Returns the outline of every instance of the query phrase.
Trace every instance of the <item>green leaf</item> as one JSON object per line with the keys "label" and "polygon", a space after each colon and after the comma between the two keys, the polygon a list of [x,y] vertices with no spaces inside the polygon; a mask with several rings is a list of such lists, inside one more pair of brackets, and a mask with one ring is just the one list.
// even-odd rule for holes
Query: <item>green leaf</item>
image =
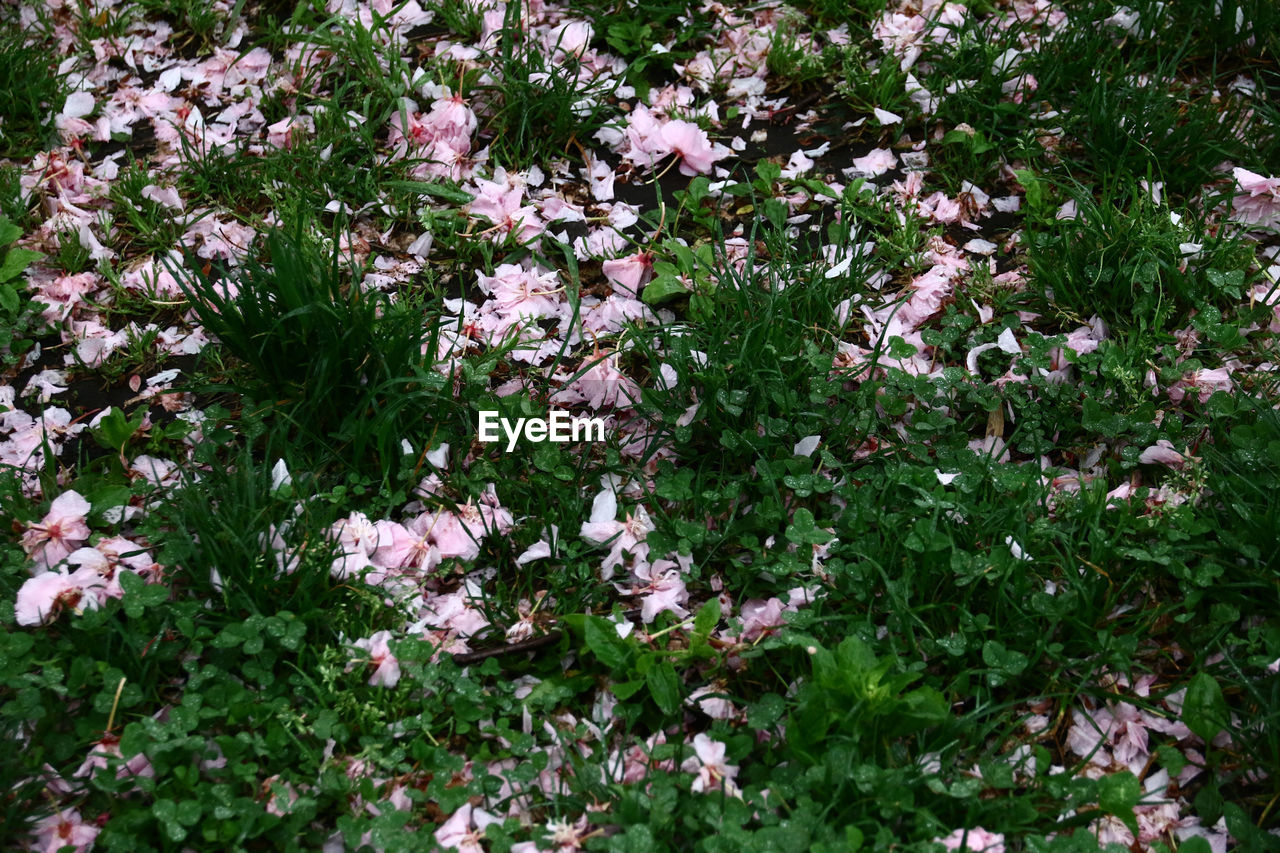
{"label": "green leaf", "polygon": [[983,646],[983,659],[987,666],[1009,674],[1016,675],[1024,671],[1029,662],[1028,657],[1021,652],[1008,650],[999,640],[987,640]]}
{"label": "green leaf", "polygon": [[41,253],[21,248],[9,249],[0,265],[0,282],[7,282],[19,276],[33,262],[42,256]]}
{"label": "green leaf", "polygon": [[4,284],[0,286],[0,307],[9,315],[17,315],[20,304],[20,300],[17,291],[10,285]]}
{"label": "green leaf", "polygon": [[673,715],[679,710],[681,701],[680,679],[671,663],[667,661],[661,661],[650,668],[645,677],[650,693],[658,706],[666,715]]}
{"label": "green leaf", "polygon": [[779,164],[769,160],[761,160],[756,165],[755,172],[760,182],[767,188],[772,188],[772,184],[781,178],[782,168]]}
{"label": "green leaf", "polygon": [[1026,190],[1025,194],[1028,206],[1033,212],[1042,208],[1045,203],[1045,186],[1044,181],[1029,170],[1024,169],[1013,171],[1017,180]]}
{"label": "green leaf", "polygon": [[178,803],[176,811],[176,818],[178,822],[185,826],[192,826],[199,822],[203,810],[200,802],[196,800],[186,800]]}
{"label": "green leaf", "polygon": [[1221,293],[1237,299],[1242,299],[1245,274],[1243,270],[1237,269],[1226,272],[1211,269],[1206,271],[1205,275],[1214,289]]}
{"label": "green leaf", "polygon": [[591,616],[586,619],[584,627],[584,636],[587,646],[601,662],[613,669],[624,669],[631,657],[631,646],[617,634],[615,623],[597,616]]}
{"label": "green leaf", "polygon": [[136,620],[147,606],[147,601],[143,594],[143,590],[147,585],[146,581],[130,571],[122,569],[116,572],[120,580],[120,589],[124,590],[122,601],[124,608],[124,615]]}
{"label": "green leaf", "polygon": [[642,292],[642,301],[651,305],[660,303],[676,296],[687,294],[689,291],[682,280],[674,275],[665,274],[656,276],[644,288]]}
{"label": "green leaf", "polygon": [[822,544],[831,540],[833,536],[825,531],[816,528],[815,520],[811,511],[806,508],[800,508],[795,511],[792,524],[788,525],[785,532],[786,538],[790,541],[797,544]]}
{"label": "green leaf", "polygon": [[721,605],[718,597],[712,597],[701,607],[695,617],[691,639],[691,646],[698,646],[704,644],[714,630],[720,619],[721,613]]}
{"label": "green leaf", "polygon": [[0,247],[6,246],[14,242],[21,236],[22,232],[21,228],[10,221],[7,216],[0,214]]}
{"label": "green leaf", "polygon": [[786,710],[785,700],[778,694],[771,693],[765,695],[748,707],[747,725],[754,729],[767,729],[776,724]]}
{"label": "green leaf", "polygon": [[636,694],[644,686],[646,681],[639,679],[629,681],[614,683],[609,688],[617,698],[622,701],[626,701]]}
{"label": "green leaf", "polygon": [[1131,831],[1137,834],[1138,828],[1134,808],[1142,797],[1142,789],[1140,781],[1129,771],[1123,771],[1119,773],[1105,775],[1098,781],[1099,805],[1104,811],[1121,819]]}
{"label": "green leaf", "polygon": [[120,408],[112,407],[98,422],[97,426],[93,428],[92,433],[96,441],[105,448],[119,452],[138,429],[140,429],[146,414],[145,409],[139,411],[135,419],[128,419]]}
{"label": "green leaf", "polygon": [[1226,704],[1220,687],[1215,679],[1207,673],[1199,673],[1193,677],[1188,685],[1182,708],[1182,719],[1189,729],[1200,737],[1207,743],[1222,730],[1228,717]]}

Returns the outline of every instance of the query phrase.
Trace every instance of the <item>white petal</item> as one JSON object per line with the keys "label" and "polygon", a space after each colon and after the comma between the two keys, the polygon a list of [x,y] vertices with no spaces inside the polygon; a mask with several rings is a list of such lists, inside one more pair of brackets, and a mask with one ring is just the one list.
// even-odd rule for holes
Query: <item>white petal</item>
{"label": "white petal", "polygon": [[803,438],[793,446],[793,452],[794,456],[811,457],[821,442],[821,435],[812,435]]}
{"label": "white petal", "polygon": [[617,506],[616,497],[613,491],[609,489],[605,489],[598,494],[593,501],[591,514],[588,520],[592,523],[597,523],[615,520],[617,513]]}
{"label": "white petal", "polygon": [[1022,350],[1017,342],[1011,329],[1007,328],[1000,333],[997,340],[997,344],[1002,351],[1011,354],[1021,354]]}
{"label": "white petal", "polygon": [[879,108],[874,108],[874,114],[881,125],[890,125],[902,122],[902,117],[896,114]]}
{"label": "white petal", "polygon": [[75,92],[68,96],[62,113],[64,116],[78,118],[89,114],[93,111],[96,102],[92,94],[88,92]]}

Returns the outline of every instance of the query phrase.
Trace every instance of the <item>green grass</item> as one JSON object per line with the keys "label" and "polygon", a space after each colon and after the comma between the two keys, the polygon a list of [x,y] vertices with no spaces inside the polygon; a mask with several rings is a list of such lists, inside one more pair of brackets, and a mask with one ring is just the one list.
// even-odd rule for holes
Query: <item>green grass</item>
{"label": "green grass", "polygon": [[[38,33],[33,40],[32,34],[5,23],[0,38],[0,115],[4,116],[0,136],[0,157],[20,158],[29,156],[53,144],[57,139],[52,120],[53,114],[61,110],[67,92],[65,82],[57,73],[56,55],[50,52]],[[13,215],[13,211],[6,209],[6,214]]]}
{"label": "green grass", "polygon": [[1046,221],[1031,239],[1028,260],[1031,277],[1050,309],[1076,323],[1096,312],[1113,327],[1165,331],[1184,326],[1191,310],[1239,304],[1256,273],[1251,267],[1252,248],[1225,227],[1214,230],[1196,208],[1173,208],[1157,203],[1135,185],[1127,184],[1105,189],[1097,200],[1088,187],[1067,185],[1062,196],[1075,204],[1076,218]]}
{"label": "green grass", "polygon": [[[1276,850],[1278,782],[1254,771],[1280,763],[1276,530],[1280,434],[1263,248],[1272,237],[1231,224],[1225,161],[1274,176],[1277,162],[1274,8],[1258,0],[1131,3],[1145,24],[1130,35],[1095,25],[1118,9],[1111,0],[1065,2],[1071,21],[1042,43],[1042,21],[996,25],[1004,6],[974,3],[946,43],[928,44],[910,72],[938,99],[930,117],[906,93],[907,74],[870,34],[886,3],[797,2],[772,40],[767,93],[819,111],[816,125],[794,114],[796,148],[833,142],[814,172],[784,178],[784,109],[720,179],[665,174],[638,191],[619,173],[618,196],[641,202],[624,241],[653,260],[642,320],[580,333],[535,367],[515,359],[518,337],[485,342],[476,280],[505,263],[547,269],[568,315],[525,327],[554,339],[611,296],[600,259],[575,255],[576,224],[539,241],[492,241],[466,209],[469,183],[407,181],[415,162],[388,158],[387,127],[403,102],[447,84],[478,113],[475,179],[535,165],[598,226],[604,218],[572,176],[600,123],[623,112],[612,78],[582,78],[575,59],[552,60],[540,39],[559,20],[511,3],[497,39],[470,66],[429,56],[433,37],[474,42],[484,25],[475,6],[440,0],[434,22],[404,38],[378,15],[365,26],[311,3],[248,2],[225,12],[175,0],[118,7],[79,3],[65,16],[84,60],[159,15],[178,27],[168,44],[185,56],[219,44],[242,14],[250,29],[238,50],[306,43],[324,57],[310,73],[256,101],[266,123],[311,117],[282,148],[249,131],[221,152],[185,147],[182,166],[161,174],[140,154],[82,203],[119,259],[100,267],[112,289],[75,308],[72,320],[181,326],[187,311],[214,341],[195,364],[160,356],[161,331],[139,333],[103,366],[68,365],[68,426],[31,439],[41,407],[13,374],[15,412],[1,412],[3,451],[65,443],[64,455],[1,480],[0,737],[15,745],[0,763],[0,847],[23,846],[35,821],[67,805],[102,824],[97,850],[146,850],[429,849],[442,823],[468,805],[497,815],[482,845],[555,847],[556,821],[581,822],[585,850],[936,850],[954,829],[999,831],[1009,851],[1094,851],[1099,818],[1131,822],[1155,773],[1204,765],[1174,789],[1182,815],[1227,825],[1241,850]],[[33,627],[16,626],[15,600],[34,569],[20,539],[72,488],[90,502],[88,548],[122,535],[161,566],[159,584],[116,566],[125,595]],[[593,47],[624,57],[639,100],[678,78],[674,69],[722,36],[713,6],[574,0],[567,14],[593,25]],[[333,574],[338,522],[359,512],[378,524],[379,543],[402,525],[480,518],[474,560],[446,559],[392,589]],[[477,415],[545,416],[561,390],[606,357],[643,388],[639,404],[574,408],[613,419],[604,443],[503,446],[478,441]],[[187,300],[167,305],[124,291],[119,276],[142,258],[167,256],[187,226],[141,190],[175,181],[190,215],[236,219],[261,235],[235,263],[186,256],[172,265]],[[1022,208],[970,228],[932,222],[886,184],[841,178],[846,159],[886,145],[900,155],[924,138],[925,189],[1021,196]],[[1121,702],[1194,733],[1150,727],[1142,774],[1092,768],[1068,733],[1077,714]],[[61,241],[31,288],[95,267],[76,235],[47,224],[51,198],[21,198],[22,160],[0,168],[5,240]],[[603,545],[582,532],[603,490],[616,491],[616,520],[648,518],[651,574],[633,551],[605,577]],[[25,115],[19,158],[56,141],[47,125],[66,93],[40,95],[45,56],[24,45],[3,56],[35,64]],[[128,383],[173,364],[194,409],[175,418]],[[434,241],[421,271],[380,292],[362,284],[375,263],[407,262],[406,244],[426,231]],[[101,743],[151,763],[155,777],[72,776]],[[402,672],[395,687],[370,686],[371,660],[353,643],[385,629]],[[30,343],[27,263],[1,284],[0,311]],[[740,799],[695,772],[700,735],[723,745]],[[455,660],[440,607],[478,613],[486,623]],[[177,484],[158,490],[130,471],[143,453],[177,464]],[[636,618],[649,589],[680,580],[683,610]],[[845,23],[852,43],[806,55],[801,37]],[[721,107],[723,140],[766,127]],[[903,115],[903,125],[843,127],[879,107]],[[1205,369],[1226,369],[1225,390],[1201,395],[1194,384]],[[39,367],[62,366],[68,346],[49,334]],[[798,604],[748,633],[747,613]],[[1158,853],[1204,853],[1205,845],[1166,838]],[[47,789],[46,766],[77,787],[69,797]],[[961,247],[977,236],[999,245],[989,260]],[[995,67],[1012,46],[1026,50],[1017,69]],[[1142,461],[1168,444],[1182,464]],[[1230,88],[1240,73],[1258,81],[1252,96]],[[508,631],[528,628],[533,643],[507,647]],[[85,143],[87,162],[119,143]],[[1004,91],[1021,70],[1039,82]],[[551,554],[517,563],[540,540]],[[946,274],[928,310],[922,294]],[[914,327],[876,332],[912,314]]]}
{"label": "green grass", "polygon": [[554,158],[577,154],[571,145],[585,146],[595,132],[613,116],[607,100],[619,83],[583,69],[577,59],[568,55],[558,63],[524,35],[520,27],[521,3],[508,4],[503,28],[496,33],[497,47],[491,58],[491,80],[474,80],[463,87],[480,104],[478,111],[481,117],[480,140],[488,143],[494,161],[510,169],[519,169]]}
{"label": "green grass", "polygon": [[[430,371],[424,352],[434,353],[437,332],[428,327],[421,304],[408,295],[394,302],[375,291],[365,291],[333,242],[326,246],[299,221],[266,236],[264,262],[252,258],[234,272],[176,274],[195,311],[226,352],[244,364],[246,370],[229,387],[296,429],[295,440],[327,449],[321,458],[341,460],[357,469],[379,469],[402,455],[398,445],[406,427],[420,433],[427,412],[447,418],[459,416],[440,411],[445,378]],[[324,397],[314,396],[319,388],[327,389]]]}

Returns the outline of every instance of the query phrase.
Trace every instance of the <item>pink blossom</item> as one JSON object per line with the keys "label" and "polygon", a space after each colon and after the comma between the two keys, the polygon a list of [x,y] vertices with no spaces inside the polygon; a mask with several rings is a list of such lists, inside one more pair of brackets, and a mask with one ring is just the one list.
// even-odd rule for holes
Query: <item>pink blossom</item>
{"label": "pink blossom", "polygon": [[897,158],[890,149],[876,148],[863,157],[855,158],[852,162],[854,171],[869,177],[876,177],[897,166]]}
{"label": "pink blossom", "polygon": [[689,704],[697,703],[703,712],[713,719],[726,720],[733,718],[736,710],[732,702],[722,695],[728,691],[724,684],[715,684],[713,685],[705,685],[691,692],[686,701]]}
{"label": "pink blossom", "polygon": [[1182,468],[1193,458],[1179,451],[1166,439],[1159,439],[1155,444],[1144,449],[1139,457],[1139,461],[1144,464],[1161,464],[1174,468]]}
{"label": "pink blossom", "polygon": [[21,540],[25,551],[35,562],[37,571],[42,572],[55,566],[86,541],[90,533],[86,520],[91,508],[87,500],[73,490],[68,490],[53,501],[49,510],[40,523],[29,525]]}
{"label": "pink blossom", "polygon": [[[491,298],[485,307],[491,306],[504,319],[512,322],[557,316],[560,310],[560,303],[557,295],[560,291],[557,272],[528,270],[513,264],[500,264],[490,277],[481,273],[477,276],[479,288]],[[499,335],[506,330],[498,330]]]}
{"label": "pink blossom", "polygon": [[68,607],[79,613],[85,606],[96,610],[102,601],[99,592],[105,583],[101,576],[91,568],[82,568],[69,575],[65,569],[45,572],[27,580],[19,590],[15,604],[15,613],[17,624],[27,626],[44,625],[56,618],[64,607]]}
{"label": "pink blossom", "polygon": [[661,135],[664,142],[670,150],[681,158],[680,173],[689,176],[709,173],[714,163],[730,156],[730,150],[725,146],[711,143],[707,133],[695,124],[682,120],[672,120],[661,127]]}
{"label": "pink blossom", "polygon": [[68,808],[42,819],[35,824],[35,845],[29,849],[41,851],[45,853],[55,853],[68,846],[73,846],[75,853],[83,853],[93,847],[100,828],[92,824],[85,823],[78,812],[72,808]]}
{"label": "pink blossom", "polygon": [[604,406],[634,405],[641,400],[640,388],[634,381],[621,372],[617,365],[618,353],[595,353],[589,366],[552,396],[552,401],[558,403],[584,403],[592,409],[598,409]]}
{"label": "pink blossom", "polygon": [[1233,200],[1233,211],[1238,220],[1245,223],[1267,227],[1280,226],[1280,177],[1266,177],[1238,167],[1233,170],[1233,175],[1240,190]]}
{"label": "pink blossom", "polygon": [[1188,373],[1168,388],[1169,398],[1175,403],[1180,403],[1190,391],[1196,392],[1199,402],[1203,404],[1217,391],[1230,391],[1233,386],[1230,371],[1224,368],[1201,369]]}
{"label": "pink blossom", "polygon": [[479,541],[484,535],[484,528],[478,524],[474,526],[466,524],[455,514],[446,510],[441,510],[432,517],[431,530],[431,540],[443,558],[452,558],[467,561],[474,560],[479,554]]}
{"label": "pink blossom", "polygon": [[957,829],[946,837],[934,839],[934,843],[942,843],[948,851],[964,850],[969,851],[981,851],[985,853],[1005,853],[1004,838],[1002,834],[990,832],[980,827],[975,827],[971,829]]}
{"label": "pink blossom", "polygon": [[376,544],[370,556],[370,562],[376,567],[382,569],[400,568],[405,566],[414,553],[415,536],[403,525],[397,522],[383,519],[374,522]]}
{"label": "pink blossom", "polygon": [[743,629],[740,638],[742,642],[753,642],[761,636],[783,626],[784,622],[782,616],[785,609],[780,599],[772,597],[766,601],[750,600],[741,605],[740,612],[743,622]]}
{"label": "pink blossom", "polygon": [[119,761],[121,765],[116,772],[117,779],[135,776],[150,778],[155,777],[155,770],[145,753],[138,753],[125,762],[119,744],[119,737],[109,733],[94,743],[85,759],[74,774],[72,778],[92,778],[97,770],[107,768],[114,761]]}
{"label": "pink blossom", "polygon": [[371,637],[355,641],[354,646],[369,653],[368,663],[374,665],[375,670],[368,682],[370,686],[380,686],[393,687],[397,684],[401,674],[398,660],[390,650],[389,642],[393,636],[389,631],[383,630],[374,633]]}
{"label": "pink blossom", "polygon": [[632,298],[638,298],[642,287],[652,276],[654,257],[652,253],[644,251],[627,257],[604,261],[601,270],[616,293]]}
{"label": "pink blossom", "polygon": [[490,824],[499,822],[498,818],[478,808],[474,808],[469,802],[459,808],[434,834],[436,842],[444,848],[457,850],[461,853],[485,853],[481,843],[485,829]]}
{"label": "pink blossom", "polygon": [[657,560],[652,565],[642,562],[635,570],[635,575],[642,582],[629,592],[644,596],[641,609],[642,622],[650,624],[660,612],[671,612],[679,618],[687,617],[689,611],[681,605],[688,601],[688,592],[680,571],[675,562],[668,560]]}
{"label": "pink blossom", "polygon": [[612,489],[605,488],[594,499],[589,520],[583,523],[580,532],[581,537],[597,545],[611,545],[611,550],[602,564],[602,575],[606,581],[612,577],[613,569],[623,562],[622,552],[627,551],[641,561],[647,560],[649,547],[643,541],[649,532],[655,528],[643,506],[636,506],[633,514],[628,512],[622,522],[616,519],[618,509],[616,497]]}
{"label": "pink blossom", "polygon": [[357,573],[372,566],[371,556],[379,545],[379,535],[376,527],[362,512],[355,512],[345,519],[341,519],[332,526],[331,532],[335,537],[340,554],[334,560],[331,567],[331,575],[338,580],[345,580]]}
{"label": "pink blossom", "polygon": [[[443,557],[438,548],[431,538],[435,516],[425,513],[411,519],[402,527],[408,536],[407,541],[401,540],[399,532],[391,531],[391,541],[376,559],[379,565],[386,567],[411,567],[421,572],[427,572],[439,565]],[[379,539],[379,549],[383,548],[385,540]],[[393,558],[397,555],[401,556],[398,562]]]}
{"label": "pink blossom", "polygon": [[625,137],[630,146],[623,156],[637,165],[651,168],[672,152],[671,144],[664,137],[662,125],[644,104],[640,104],[629,114]]}
{"label": "pink blossom", "polygon": [[613,293],[601,301],[589,296],[582,299],[580,310],[583,327],[599,336],[611,335],[621,332],[627,323],[652,315],[642,301]]}
{"label": "pink blossom", "polygon": [[695,793],[703,793],[722,789],[731,796],[740,796],[740,792],[734,781],[739,767],[727,765],[725,761],[726,744],[713,740],[704,733],[700,733],[694,737],[694,745],[696,756],[686,759],[681,766],[681,771],[697,773],[697,778],[692,782],[691,790]]}
{"label": "pink blossom", "polygon": [[415,624],[414,629],[430,624],[455,633],[462,637],[469,637],[490,624],[484,613],[472,606],[481,596],[481,589],[475,581],[467,581],[461,589],[449,594],[430,596],[423,604],[423,612],[427,614],[422,620]]}
{"label": "pink blossom", "polygon": [[505,171],[500,170],[494,181],[478,180],[476,197],[467,207],[469,215],[487,218],[493,225],[492,230],[498,240],[512,233],[522,242],[527,242],[541,234],[545,227],[534,205],[524,205],[524,185],[520,182],[511,180]]}

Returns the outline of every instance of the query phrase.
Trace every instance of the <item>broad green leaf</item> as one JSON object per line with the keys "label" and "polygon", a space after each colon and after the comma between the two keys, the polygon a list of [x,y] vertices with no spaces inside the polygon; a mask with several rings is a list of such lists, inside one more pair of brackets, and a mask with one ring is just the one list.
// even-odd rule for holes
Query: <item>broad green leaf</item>
{"label": "broad green leaf", "polygon": [[631,658],[631,646],[617,634],[615,623],[597,616],[591,616],[586,619],[584,627],[584,636],[587,646],[601,662],[613,669],[623,669]]}
{"label": "broad green leaf", "polygon": [[21,228],[10,221],[7,216],[0,214],[0,247],[11,244],[21,236],[22,232]]}
{"label": "broad green leaf", "polygon": [[662,661],[651,667],[645,677],[650,693],[658,706],[666,715],[673,715],[680,709],[681,700],[680,679],[671,663],[667,661]]}
{"label": "broad green leaf", "polygon": [[833,536],[825,531],[817,528],[812,512],[806,508],[800,508],[795,511],[793,518],[793,523],[786,528],[785,535],[788,540],[797,544],[822,544],[831,540]]}
{"label": "broad green leaf", "polygon": [[17,277],[35,260],[42,257],[41,253],[21,248],[9,249],[0,265],[0,282],[6,282]]}
{"label": "broad green leaf", "polygon": [[1099,798],[1099,805],[1104,811],[1117,817],[1125,823],[1134,833],[1138,832],[1137,822],[1133,812],[1142,796],[1142,787],[1140,782],[1129,770],[1118,773],[1104,775],[1098,782]]}
{"label": "broad green leaf", "polygon": [[1182,711],[1183,722],[1207,743],[1213,739],[1223,727],[1227,719],[1227,708],[1220,687],[1215,679],[1207,673],[1199,673],[1192,678],[1185,694]]}
{"label": "broad green leaf", "polygon": [[640,679],[630,680],[630,681],[614,683],[609,687],[611,691],[619,700],[626,701],[636,694],[641,688],[645,686],[645,681]]}
{"label": "broad green leaf", "polygon": [[673,275],[658,275],[645,286],[642,292],[642,300],[647,304],[656,304],[676,296],[686,294],[689,290],[681,279]]}
{"label": "broad green leaf", "polygon": [[721,615],[721,609],[719,597],[712,597],[701,607],[695,617],[691,639],[695,646],[706,642],[718,623]]}

